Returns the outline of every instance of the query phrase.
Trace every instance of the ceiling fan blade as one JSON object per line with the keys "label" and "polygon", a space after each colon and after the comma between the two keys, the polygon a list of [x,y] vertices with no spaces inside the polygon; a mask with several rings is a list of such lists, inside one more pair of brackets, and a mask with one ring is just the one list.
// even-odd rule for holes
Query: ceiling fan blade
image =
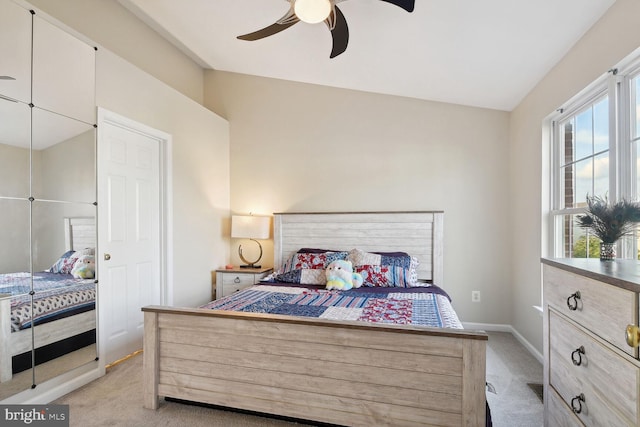
{"label": "ceiling fan blade", "polygon": [[273,24],[254,32],[238,36],[237,38],[242,40],[253,41],[257,40],[273,35],[282,31],[286,29],[299,22],[299,18],[295,14],[292,7],[288,12],[281,18]]}
{"label": "ceiling fan blade", "polygon": [[343,14],[337,6],[334,6],[332,14],[325,22],[331,31],[333,43],[332,50],[329,58],[333,58],[339,55],[345,51],[347,47],[349,38],[349,32],[346,20]]}
{"label": "ceiling fan blade", "polygon": [[393,4],[400,7],[409,12],[413,12],[415,4],[415,0],[380,0],[383,1]]}

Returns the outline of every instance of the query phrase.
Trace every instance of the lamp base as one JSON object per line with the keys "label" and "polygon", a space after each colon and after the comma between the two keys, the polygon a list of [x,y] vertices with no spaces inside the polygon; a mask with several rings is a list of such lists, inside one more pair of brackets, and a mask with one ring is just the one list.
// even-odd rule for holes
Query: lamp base
{"label": "lamp base", "polygon": [[240,265],[240,268],[246,268],[257,269],[261,268],[261,265],[257,265],[253,264],[255,265]]}
{"label": "lamp base", "polygon": [[241,265],[240,264],[240,268],[261,268],[261,265],[257,265],[256,263],[259,262],[263,254],[262,246],[260,244],[257,240],[253,239],[248,239],[257,243],[257,244],[259,248],[259,254],[258,258],[254,261],[247,260],[243,255],[242,250],[242,246],[240,245],[238,250],[239,256],[242,261],[246,263],[247,264]]}

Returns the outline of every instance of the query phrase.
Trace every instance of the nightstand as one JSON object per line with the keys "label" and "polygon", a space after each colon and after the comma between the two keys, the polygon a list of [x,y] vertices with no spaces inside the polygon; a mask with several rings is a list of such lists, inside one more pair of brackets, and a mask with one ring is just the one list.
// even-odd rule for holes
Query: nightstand
{"label": "nightstand", "polygon": [[236,268],[232,269],[220,269],[216,270],[216,299],[218,299],[229,295],[242,289],[253,285],[257,283],[262,279],[269,275],[273,270],[272,268],[259,268],[255,269],[249,268]]}

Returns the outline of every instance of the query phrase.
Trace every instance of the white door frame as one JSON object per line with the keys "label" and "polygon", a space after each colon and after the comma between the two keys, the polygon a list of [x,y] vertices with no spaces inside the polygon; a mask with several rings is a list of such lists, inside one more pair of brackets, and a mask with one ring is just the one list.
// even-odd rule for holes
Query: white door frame
{"label": "white door frame", "polygon": [[[97,151],[97,173],[100,177],[100,163],[99,159],[100,143],[104,139],[103,131],[105,123],[138,133],[158,141],[160,145],[160,156],[159,160],[160,182],[160,258],[159,272],[161,305],[169,305],[173,304],[173,288],[172,284],[173,272],[173,254],[172,181],[171,155],[172,151],[172,135],[145,125],[98,106]],[[98,301],[97,305],[98,317],[97,325],[99,368],[104,374],[106,349],[105,339],[100,332],[100,326],[104,321],[104,304],[109,302],[100,300],[100,283],[98,282]],[[98,229],[98,237],[96,254],[97,272],[98,280],[100,280],[100,265],[103,260],[98,254],[102,254],[100,239],[100,229]],[[98,203],[97,216],[98,225],[101,207]]]}

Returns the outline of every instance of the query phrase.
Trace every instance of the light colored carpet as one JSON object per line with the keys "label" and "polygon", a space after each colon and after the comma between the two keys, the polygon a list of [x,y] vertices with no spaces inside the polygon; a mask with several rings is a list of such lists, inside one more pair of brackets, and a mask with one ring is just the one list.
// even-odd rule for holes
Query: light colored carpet
{"label": "light colored carpet", "polygon": [[491,383],[496,389],[496,395],[487,391],[487,398],[495,427],[539,427],[543,425],[543,403],[536,393],[528,384],[543,384],[543,372],[542,365],[509,333],[489,332],[489,344],[487,348],[487,382]]}
{"label": "light colored carpet", "polygon": [[[59,399],[55,403],[70,404],[70,425],[82,427],[105,426],[131,427],[208,426],[240,427],[299,426],[306,425],[286,421],[214,409],[161,401],[160,408],[156,411],[144,409],[142,399],[142,356],[138,355],[111,368],[105,376]],[[490,332],[487,354],[487,380],[495,386],[497,394],[487,393],[494,427],[516,427],[543,426],[543,405],[535,393],[526,383],[542,383],[542,367],[511,334]]]}
{"label": "light colored carpet", "polygon": [[121,427],[203,427],[208,426],[237,427],[300,426],[299,424],[233,412],[171,402],[161,401],[160,408],[156,411],[143,408],[142,388],[142,353],[111,367],[105,376],[59,399],[53,403],[69,404],[70,427],[116,426]]}

